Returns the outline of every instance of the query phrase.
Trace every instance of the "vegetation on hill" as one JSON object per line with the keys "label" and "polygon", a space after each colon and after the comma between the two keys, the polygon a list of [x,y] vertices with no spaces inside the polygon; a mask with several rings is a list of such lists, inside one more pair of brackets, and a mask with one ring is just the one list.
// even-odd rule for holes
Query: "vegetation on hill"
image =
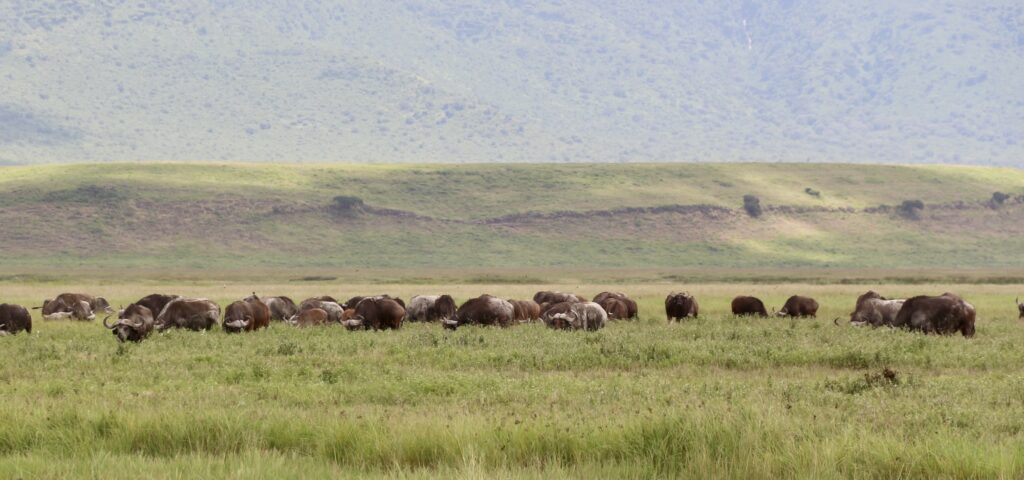
{"label": "vegetation on hill", "polygon": [[[613,268],[771,268],[788,267],[869,268],[1018,268],[1024,265],[1024,175],[1017,170],[985,168],[778,164],[745,164],[373,166],[360,165],[162,164],[93,164],[3,168],[0,186],[0,262],[13,272],[102,267],[207,269],[222,268]],[[762,215],[753,218],[743,209],[745,195],[757,196]],[[1006,195],[1002,202],[993,201],[994,191]]]}

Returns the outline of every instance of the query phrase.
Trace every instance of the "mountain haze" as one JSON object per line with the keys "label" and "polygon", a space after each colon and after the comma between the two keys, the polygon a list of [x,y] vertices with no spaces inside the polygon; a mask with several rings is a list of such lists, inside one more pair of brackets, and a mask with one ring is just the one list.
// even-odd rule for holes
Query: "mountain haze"
{"label": "mountain haze", "polygon": [[778,161],[932,163],[936,162],[1024,166],[1024,7],[1017,1],[706,1],[570,2],[406,0],[385,2],[257,1],[56,1],[2,0],[0,10],[0,163],[155,160],[410,162],[647,161]]}

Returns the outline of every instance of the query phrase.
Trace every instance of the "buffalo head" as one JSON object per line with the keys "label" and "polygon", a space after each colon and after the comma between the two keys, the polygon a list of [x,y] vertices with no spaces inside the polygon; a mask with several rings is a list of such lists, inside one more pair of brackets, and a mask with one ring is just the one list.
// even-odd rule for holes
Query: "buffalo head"
{"label": "buffalo head", "polygon": [[103,325],[112,331],[113,335],[121,342],[125,342],[129,341],[136,342],[140,342],[148,333],[145,329],[145,322],[141,319],[120,319],[112,325],[109,325],[107,321],[110,317],[109,315],[103,319]]}

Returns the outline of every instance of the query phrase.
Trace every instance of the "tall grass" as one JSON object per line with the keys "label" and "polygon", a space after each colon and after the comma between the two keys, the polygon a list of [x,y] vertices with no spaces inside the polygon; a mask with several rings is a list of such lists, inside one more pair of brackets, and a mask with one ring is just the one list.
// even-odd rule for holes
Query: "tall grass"
{"label": "tall grass", "polygon": [[[554,332],[535,324],[506,329],[468,328],[446,333],[437,325],[408,325],[399,332],[347,332],[338,328],[298,330],[278,324],[255,334],[169,332],[137,345],[120,345],[97,323],[38,323],[35,334],[0,338],[0,379],[5,407],[0,412],[0,477],[176,478],[202,476],[245,478],[374,477],[433,478],[685,477],[696,478],[1018,478],[1024,474],[1024,386],[1019,346],[1024,336],[1011,304],[1013,287],[1004,285],[875,286],[890,295],[957,290],[978,306],[981,315],[976,339],[832,326],[831,318],[847,312],[862,287],[842,285],[679,285],[636,284],[615,286],[640,298],[641,321],[617,322],[597,333]],[[449,292],[461,299],[485,291],[518,298],[532,296],[532,285],[229,285],[103,285],[103,292],[117,305],[155,290],[208,295],[223,304],[257,290],[301,297],[316,294]],[[822,303],[821,319],[735,319],[725,311],[733,293],[755,293],[777,307],[789,293],[811,294]],[[699,319],[668,325],[661,314],[663,293],[683,286],[697,294],[705,314]],[[3,300],[28,304],[63,290],[83,290],[89,285],[2,284]],[[604,285],[556,285],[592,296]],[[896,372],[896,380],[878,380],[886,367]]]}

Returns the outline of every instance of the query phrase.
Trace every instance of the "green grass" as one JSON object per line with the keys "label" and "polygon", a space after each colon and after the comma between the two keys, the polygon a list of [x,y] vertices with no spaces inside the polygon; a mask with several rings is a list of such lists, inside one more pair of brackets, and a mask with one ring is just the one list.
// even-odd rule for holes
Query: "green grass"
{"label": "green grass", "polygon": [[[1012,302],[1015,285],[872,285],[890,296],[959,291],[979,308],[978,334],[974,339],[833,326],[830,318],[845,315],[864,286],[634,283],[613,285],[553,285],[589,295],[610,287],[627,291],[640,299],[641,321],[615,324],[594,334],[555,332],[534,324],[507,329],[466,328],[452,334],[435,325],[410,325],[398,332],[352,333],[336,328],[297,330],[278,325],[256,334],[169,332],[137,345],[120,345],[98,324],[37,322],[35,334],[1,339],[0,354],[9,359],[0,369],[6,407],[0,414],[0,477],[25,477],[175,478],[193,476],[283,478],[338,476],[436,478],[669,477],[718,478],[1018,478],[1024,474],[1024,386],[1019,346],[1024,337]],[[155,290],[210,296],[223,305],[252,291],[301,297],[324,293],[340,296],[385,291],[407,298],[415,293],[450,292],[460,300],[485,291],[508,297],[528,297],[539,286],[521,283],[444,286],[427,284],[359,285],[340,282],[291,284],[112,282],[73,284],[2,283],[3,301],[30,304],[64,290],[86,290],[109,296],[116,306]],[[819,320],[739,319],[727,315],[728,301],[736,293],[758,294],[772,307],[797,292],[814,296],[823,304]],[[661,309],[664,293],[681,287],[696,293],[702,304],[702,319],[666,326]],[[875,378],[886,367],[898,371],[896,383]]]}

